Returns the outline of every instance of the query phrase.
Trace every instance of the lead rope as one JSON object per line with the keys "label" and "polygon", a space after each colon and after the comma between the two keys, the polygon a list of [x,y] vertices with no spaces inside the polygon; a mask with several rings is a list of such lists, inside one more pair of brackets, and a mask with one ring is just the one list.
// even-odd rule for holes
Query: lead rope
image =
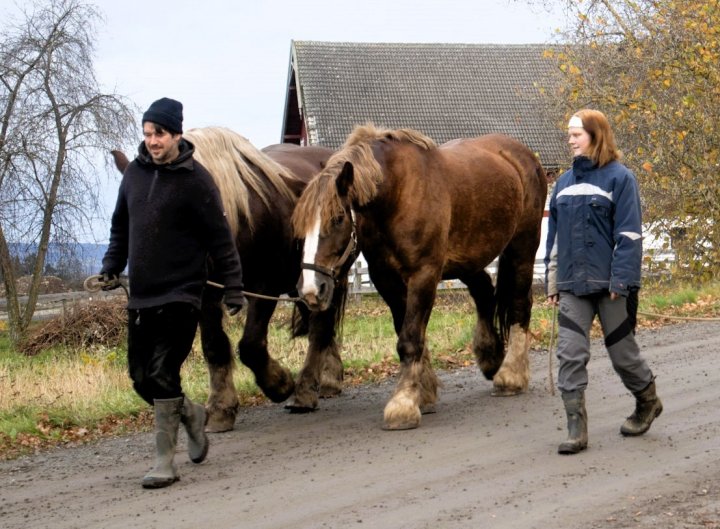
{"label": "lead rope", "polygon": [[704,321],[715,322],[720,321],[720,317],[690,317],[674,316],[638,311],[636,314],[652,318],[665,319],[670,319],[684,321]]}
{"label": "lead rope", "polygon": [[[250,297],[254,297],[260,299],[272,300],[277,301],[300,302],[305,301],[300,297],[277,297],[260,294],[246,291],[242,291],[244,295]],[[224,285],[208,280],[205,282],[210,286],[216,287],[217,288],[224,289]]]}
{"label": "lead rope", "polygon": [[[102,275],[98,274],[87,277],[82,285],[87,292],[99,292],[106,284],[109,285],[116,284],[124,290],[127,297],[129,298],[129,293],[126,286],[117,279],[107,283],[102,280]],[[246,296],[275,301],[297,302],[301,302],[304,300],[299,297],[276,297],[245,291],[241,292]],[[222,289],[224,289],[224,285],[209,280],[205,282],[210,286]]]}
{"label": "lead rope", "polygon": [[103,276],[99,274],[97,275],[93,275],[88,277],[84,280],[83,285],[85,291],[92,293],[100,291],[105,285],[116,285],[112,288],[121,287],[124,291],[129,300],[129,293],[126,286],[117,278],[114,279],[107,282],[103,282]]}

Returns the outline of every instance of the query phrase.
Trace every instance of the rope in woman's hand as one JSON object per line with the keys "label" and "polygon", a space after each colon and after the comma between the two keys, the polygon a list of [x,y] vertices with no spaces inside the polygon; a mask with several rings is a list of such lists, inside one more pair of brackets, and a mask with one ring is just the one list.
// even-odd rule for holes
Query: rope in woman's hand
{"label": "rope in woman's hand", "polygon": [[706,321],[715,322],[720,321],[720,317],[704,317],[676,316],[654,313],[639,311],[636,314],[651,318],[664,319],[669,319],[685,321]]}

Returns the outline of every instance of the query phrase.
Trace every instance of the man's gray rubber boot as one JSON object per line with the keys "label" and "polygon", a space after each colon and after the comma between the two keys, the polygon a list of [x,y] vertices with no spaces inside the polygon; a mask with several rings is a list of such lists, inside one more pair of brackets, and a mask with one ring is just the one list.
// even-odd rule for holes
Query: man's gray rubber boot
{"label": "man's gray rubber boot", "polygon": [[204,406],[193,402],[189,398],[184,397],[182,409],[181,420],[186,430],[188,441],[188,453],[190,460],[194,463],[200,463],[205,460],[208,453],[209,445],[209,440],[205,430],[208,417]]}
{"label": "man's gray rubber boot", "polygon": [[155,418],[156,459],[154,468],[143,478],[142,483],[143,488],[160,488],[167,487],[180,479],[173,461],[176,449],[178,431],[183,403],[183,397],[171,399],[154,399]]}
{"label": "man's gray rubber boot", "polygon": [[588,443],[587,422],[587,413],[585,407],[584,391],[578,390],[570,392],[563,392],[562,397],[566,412],[567,417],[568,439],[558,446],[558,454],[575,454],[587,448]]}
{"label": "man's gray rubber boot", "polygon": [[638,436],[643,434],[648,431],[654,419],[660,415],[663,410],[662,404],[656,393],[656,388],[654,379],[644,390],[632,393],[636,396],[636,408],[632,415],[627,418],[620,430],[622,435],[627,436]]}

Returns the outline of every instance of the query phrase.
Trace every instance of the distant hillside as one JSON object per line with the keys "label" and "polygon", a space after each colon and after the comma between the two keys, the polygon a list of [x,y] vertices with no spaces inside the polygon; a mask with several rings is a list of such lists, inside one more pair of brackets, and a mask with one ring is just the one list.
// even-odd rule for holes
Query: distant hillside
{"label": "distant hillside", "polygon": [[[70,262],[79,266],[81,272],[86,275],[96,274],[101,269],[103,256],[107,249],[107,244],[81,243],[50,243],[48,250],[46,261],[46,269],[51,268],[60,268]],[[21,260],[37,253],[37,245],[33,243],[10,243],[9,248],[11,255],[17,257]]]}

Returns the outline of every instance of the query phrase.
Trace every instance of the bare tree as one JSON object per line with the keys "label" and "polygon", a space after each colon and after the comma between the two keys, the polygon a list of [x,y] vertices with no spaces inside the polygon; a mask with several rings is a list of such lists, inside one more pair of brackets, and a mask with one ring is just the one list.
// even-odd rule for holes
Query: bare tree
{"label": "bare tree", "polygon": [[[99,173],[95,167],[99,153],[105,153],[118,144],[124,144],[134,132],[134,109],[122,96],[100,93],[93,66],[95,28],[101,17],[95,7],[77,0],[47,0],[24,11],[22,21],[14,24],[6,21],[0,39],[0,268],[6,292],[11,342],[17,343],[27,330],[34,312],[49,242],[72,239],[74,228],[88,224],[90,214],[98,209]],[[37,247],[28,299],[21,304],[16,288],[10,242],[33,242]]]}

